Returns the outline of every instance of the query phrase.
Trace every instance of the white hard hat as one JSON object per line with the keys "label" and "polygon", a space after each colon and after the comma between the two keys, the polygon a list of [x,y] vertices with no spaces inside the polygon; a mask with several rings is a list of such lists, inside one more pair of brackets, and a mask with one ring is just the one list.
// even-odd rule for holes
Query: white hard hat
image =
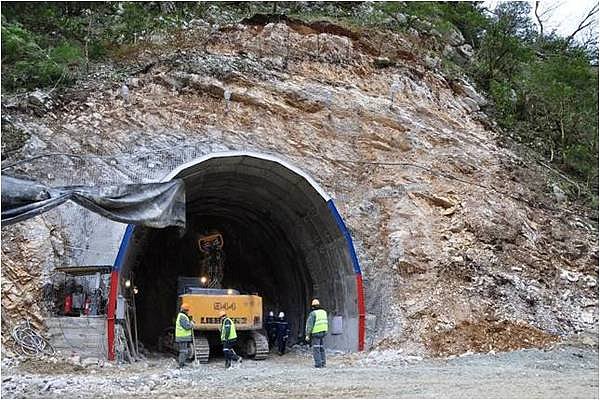
{"label": "white hard hat", "polygon": [[274,312],[272,311],[270,311],[269,314],[269,316],[272,316],[270,317],[274,316]]}
{"label": "white hard hat", "polygon": [[278,316],[280,318],[284,318],[285,315],[284,312],[280,312]]}

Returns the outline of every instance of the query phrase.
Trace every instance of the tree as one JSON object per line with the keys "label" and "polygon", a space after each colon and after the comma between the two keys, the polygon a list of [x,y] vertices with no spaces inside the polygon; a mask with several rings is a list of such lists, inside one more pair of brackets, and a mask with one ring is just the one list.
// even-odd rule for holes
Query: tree
{"label": "tree", "polygon": [[537,136],[542,137],[549,147],[545,150],[550,160],[558,163],[565,170],[589,182],[597,175],[597,162],[593,162],[597,155],[598,117],[597,111],[598,99],[598,75],[590,65],[585,52],[579,48],[565,53],[559,53],[531,64],[526,70],[523,90],[529,93],[524,105],[529,111],[526,119],[531,127],[536,127]]}
{"label": "tree", "polygon": [[478,62],[475,69],[476,79],[482,88],[489,92],[493,81],[510,83],[516,75],[522,63],[530,60],[533,55],[533,50],[527,45],[533,34],[533,24],[529,18],[530,6],[526,3],[514,3],[503,3],[494,10],[492,18],[477,51]]}
{"label": "tree", "polygon": [[597,2],[585,15],[582,19],[577,28],[567,37],[565,42],[567,46],[571,43],[576,35],[597,23],[597,17],[599,10],[599,6]]}

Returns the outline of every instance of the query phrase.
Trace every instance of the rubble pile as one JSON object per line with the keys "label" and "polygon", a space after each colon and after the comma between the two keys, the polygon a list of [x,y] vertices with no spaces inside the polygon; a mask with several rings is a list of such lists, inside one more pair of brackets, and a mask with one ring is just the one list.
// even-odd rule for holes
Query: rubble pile
{"label": "rubble pile", "polygon": [[379,366],[402,365],[414,364],[423,360],[423,356],[410,355],[404,354],[403,350],[391,349],[383,350],[377,349],[369,352],[365,357],[360,359],[355,362],[355,365],[362,366]]}
{"label": "rubble pile", "polygon": [[558,341],[558,336],[551,335],[534,328],[527,324],[508,321],[479,321],[475,323],[463,321],[450,331],[438,333],[431,338],[428,346],[434,355],[443,356],[462,354],[469,352],[493,352],[508,351],[525,348],[544,348]]}
{"label": "rubble pile", "polygon": [[[367,311],[367,346],[400,349],[410,355],[503,350],[549,344],[557,338],[598,329],[598,226],[587,210],[554,193],[561,181],[534,160],[499,144],[492,123],[481,110],[487,102],[468,81],[445,77],[438,69],[433,51],[445,48],[435,33],[419,34],[356,32],[327,23],[302,23],[293,20],[275,21],[259,17],[219,29],[201,24],[169,42],[130,53],[127,97],[123,96],[122,82],[100,76],[43,99],[52,109],[40,115],[23,107],[4,107],[12,126],[25,134],[26,142],[6,159],[12,161],[47,153],[74,153],[80,158],[41,158],[13,169],[49,183],[126,183],[160,179],[182,162],[215,151],[248,150],[278,155],[310,174],[334,199],[351,232],[364,275]],[[2,230],[3,320],[15,318],[24,304],[34,304],[36,288],[21,286],[42,281],[25,278],[69,258],[61,244],[38,246],[40,218]],[[60,227],[51,218],[46,229],[74,248],[87,247],[79,217],[63,214]],[[451,34],[452,49],[463,47],[460,37]],[[503,343],[511,328],[524,334]],[[455,348],[444,343],[445,334],[458,340]]]}

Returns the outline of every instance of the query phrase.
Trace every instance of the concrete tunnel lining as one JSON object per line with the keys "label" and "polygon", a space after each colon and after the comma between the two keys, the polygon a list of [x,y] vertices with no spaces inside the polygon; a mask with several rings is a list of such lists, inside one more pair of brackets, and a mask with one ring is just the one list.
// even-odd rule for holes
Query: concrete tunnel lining
{"label": "concrete tunnel lining", "polygon": [[[200,272],[194,264],[198,251],[194,243],[199,227],[220,229],[224,232],[226,256],[224,284],[236,286],[247,292],[258,291],[265,299],[265,312],[270,306],[285,310],[290,318],[293,338],[301,336],[311,296],[320,298],[331,317],[339,316],[343,318],[343,332],[338,335],[328,335],[327,343],[332,348],[348,351],[362,350],[364,343],[364,301],[361,272],[350,235],[330,196],[309,176],[294,166],[273,156],[248,152],[228,152],[210,154],[180,166],[163,179],[183,178],[186,185],[188,227],[184,236],[178,237],[175,229],[154,230],[140,227],[127,227],[115,265],[115,271],[121,271],[123,275],[135,270],[136,280],[142,284],[141,293],[145,293],[153,300],[140,301],[141,331],[146,327],[156,330],[170,322],[168,315],[174,312],[176,298],[173,294],[173,285],[168,289],[160,289],[156,281],[171,281],[176,274],[195,274]],[[157,298],[164,298],[161,304],[156,304]]]}

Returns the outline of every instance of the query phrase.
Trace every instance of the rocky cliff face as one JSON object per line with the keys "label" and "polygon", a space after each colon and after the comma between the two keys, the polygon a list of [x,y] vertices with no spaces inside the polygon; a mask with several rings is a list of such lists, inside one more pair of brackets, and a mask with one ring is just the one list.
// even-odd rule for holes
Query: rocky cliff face
{"label": "rocky cliff face", "polygon": [[[467,82],[443,76],[434,51],[464,45],[454,36],[448,45],[435,35],[356,32],[326,23],[307,24],[293,20],[274,21],[261,15],[240,24],[217,29],[199,22],[180,35],[168,38],[153,37],[153,43],[128,55],[126,67],[128,94],[123,94],[120,65],[99,65],[91,78],[65,91],[3,99],[4,122],[18,142],[4,164],[46,153],[61,153],[8,167],[3,173],[24,173],[51,184],[138,182],[159,179],[181,162],[215,151],[248,150],[279,155],[308,173],[333,196],[353,236],[366,280],[369,346],[397,346],[415,353],[447,354],[470,350],[485,351],[544,345],[562,336],[598,329],[598,245],[596,225],[571,203],[559,203],[551,188],[555,177],[513,149],[500,145],[491,123],[479,109],[487,103]],[[20,312],[21,305],[34,304],[33,313],[41,312],[33,297],[54,265],[67,262],[72,253],[86,246],[85,224],[73,217],[74,205],[2,230],[2,276],[3,331]]]}

